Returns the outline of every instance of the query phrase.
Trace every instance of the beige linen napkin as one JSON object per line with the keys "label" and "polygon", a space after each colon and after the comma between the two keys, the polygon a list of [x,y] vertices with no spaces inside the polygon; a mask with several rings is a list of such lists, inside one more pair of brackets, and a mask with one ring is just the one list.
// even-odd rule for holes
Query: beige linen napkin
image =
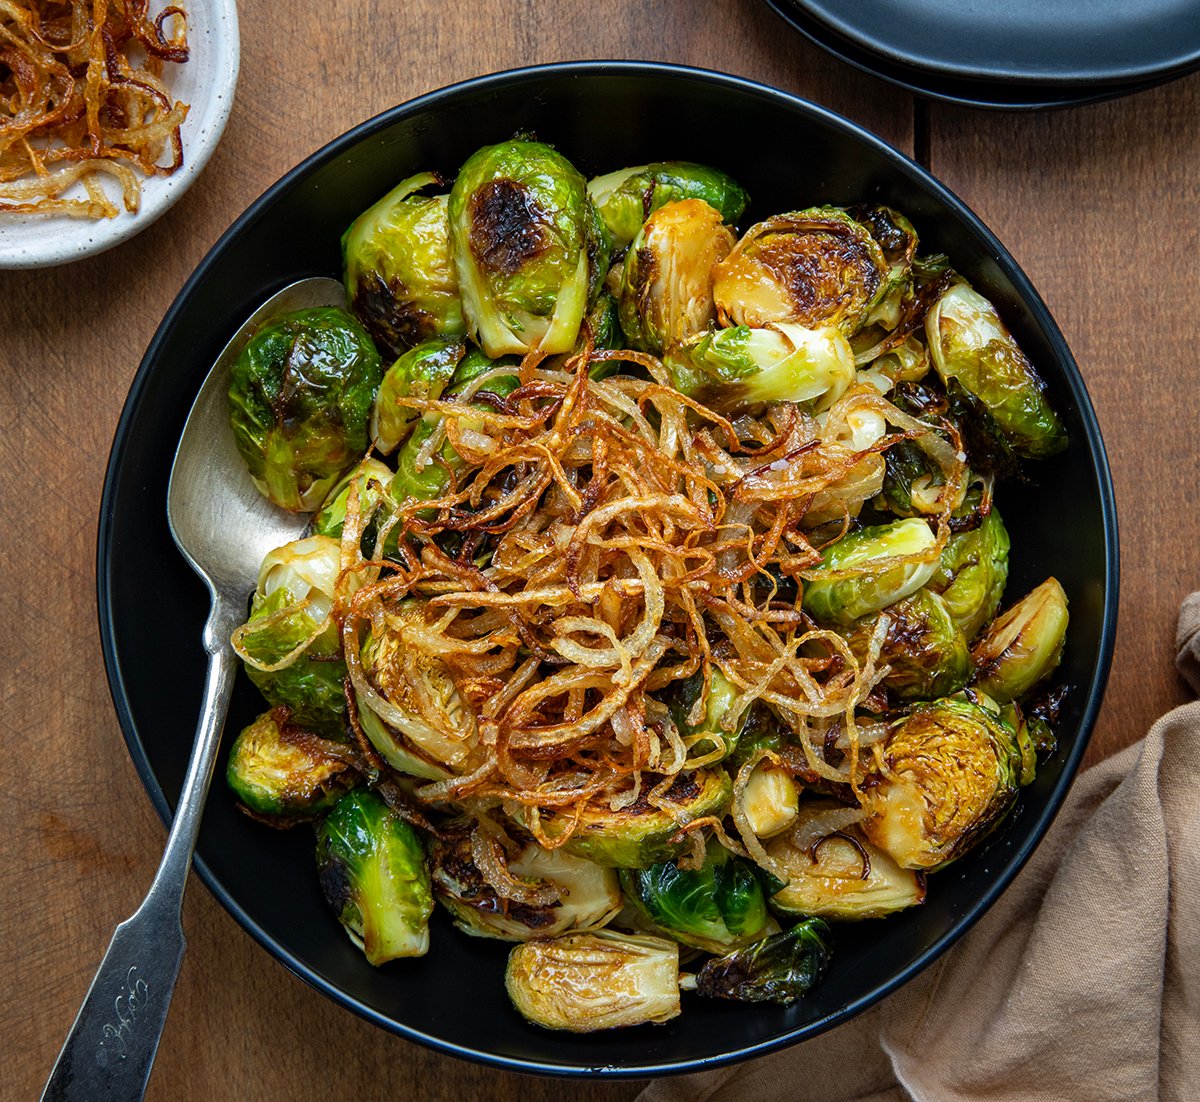
{"label": "beige linen napkin", "polygon": [[[1045,840],[1005,894],[962,942],[914,981],[850,1023],[784,1052],[721,1071],[658,1081],[644,1091],[638,1102],[777,1102],[971,1102],[1200,1100],[1200,705],[1199,700],[1172,711],[1155,724],[1142,742],[1090,769],[1079,778]],[[1200,592],[1182,606],[1178,636],[1180,673],[1200,693]]]}

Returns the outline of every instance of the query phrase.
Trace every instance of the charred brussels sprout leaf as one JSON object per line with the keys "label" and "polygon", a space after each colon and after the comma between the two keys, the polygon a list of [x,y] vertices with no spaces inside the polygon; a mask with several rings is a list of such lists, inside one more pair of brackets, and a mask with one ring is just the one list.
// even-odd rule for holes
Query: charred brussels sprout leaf
{"label": "charred brussels sprout leaf", "polygon": [[1045,395],[1045,385],[1000,318],[994,306],[965,283],[957,283],[944,293],[926,317],[926,332],[934,366],[944,382],[956,378],[963,388],[981,401],[1018,454],[1038,459],[1058,453],[1068,445],[1065,430]]}
{"label": "charred brussels sprout leaf", "polygon": [[680,1013],[678,977],[678,946],[671,941],[602,930],[522,943],[511,951],[506,970],[506,989],[515,1007],[528,1021],[552,1029],[582,1032],[667,1021]]}
{"label": "charred brussels sprout leaf", "polygon": [[771,922],[762,889],[753,866],[748,862],[732,855],[716,842],[709,842],[703,866],[694,870],[681,869],[672,861],[660,862],[643,869],[622,869],[621,883],[627,896],[662,931],[682,944],[718,953],[749,944],[770,933]]}
{"label": "charred brussels sprout leaf", "polygon": [[330,808],[346,790],[354,785],[357,775],[345,762],[326,756],[313,746],[314,740],[306,731],[289,725],[286,709],[279,708],[263,714],[238,734],[230,750],[226,774],[229,786],[243,806],[256,815],[278,820],[280,826],[310,818]]}
{"label": "charred brussels sprout leaf", "polygon": [[719,997],[748,1002],[770,1002],[789,1005],[808,993],[822,977],[828,964],[829,950],[824,940],[829,928],[820,919],[814,918],[798,924],[788,931],[771,936],[726,956],[709,960],[700,971],[697,978],[697,991],[702,996]]}
{"label": "charred brussels sprout leaf", "polygon": [[687,199],[702,200],[717,211],[724,222],[731,225],[739,220],[748,202],[748,195],[731,177],[716,169],[688,162],[668,162],[621,170],[591,180],[588,185],[589,192],[618,249],[625,247],[635,238],[647,218],[667,204]]}
{"label": "charred brussels sprout leaf", "polygon": [[421,844],[415,830],[392,811],[378,794],[361,788],[342,797],[318,827],[316,855],[320,880],[326,899],[353,941],[361,947],[370,963],[377,966],[395,958],[425,955],[429,942],[428,921],[433,909],[433,899]]}
{"label": "charred brussels sprout leaf", "polygon": [[1001,704],[1022,697],[1055,669],[1061,659],[1068,619],[1067,598],[1059,582],[1051,577],[997,618],[976,642],[972,654],[977,670],[977,686]]}
{"label": "charred brussels sprout leaf", "polygon": [[287,313],[260,326],[233,364],[230,384],[231,423],[238,448],[258,489],[274,503],[293,512],[315,510],[338,479],[363,456],[369,444],[367,425],[382,373],[379,357],[369,336],[354,318],[338,308],[320,308]]}
{"label": "charred brussels sprout leaf", "polygon": [[465,342],[457,338],[443,337],[423,343],[400,356],[384,375],[375,400],[370,427],[373,446],[384,456],[394,451],[406,434],[411,423],[420,416],[419,410],[398,401],[405,398],[438,399],[451,379],[466,350]]}
{"label": "charred brussels sprout leaf", "polygon": [[861,826],[868,841],[888,852],[903,869],[933,869],[960,857],[1002,819],[1015,801],[1021,765],[1015,733],[998,715],[966,700],[946,699],[919,706],[895,727],[882,750],[887,772],[863,790],[863,807],[868,817]]}
{"label": "charred brussels sprout leaf", "polygon": [[460,336],[466,333],[449,239],[448,195],[428,196],[416,194],[442,181],[430,172],[409,177],[354,221],[342,238],[343,267],[348,302],[382,351],[393,359],[405,349],[440,335]]}
{"label": "charred brussels sprout leaf", "polygon": [[982,627],[995,616],[1003,594],[1008,574],[1009,537],[998,510],[993,506],[975,529],[953,534],[948,540],[928,587],[939,593],[950,613],[968,641],[972,640]]}
{"label": "charred brussels sprout leaf", "polygon": [[[863,528],[849,534],[823,550],[823,562],[813,572],[803,595],[803,607],[819,620],[847,624],[895,603],[924,586],[934,572],[936,561],[921,560],[937,542],[926,521],[913,518],[886,525]],[[853,570],[850,576],[825,580],[823,574]],[[885,561],[900,559],[874,570],[870,565],[877,560]]]}
{"label": "charred brussels sprout leaf", "polygon": [[850,337],[867,324],[889,287],[890,266],[878,243],[867,229],[837,207],[822,207],[779,215],[751,227],[714,273],[714,295],[721,325],[760,328],[775,322],[793,322],[813,329],[834,326]]}
{"label": "charred brussels sprout leaf", "polygon": [[515,140],[480,149],[463,165],[450,193],[449,214],[456,268],[469,330],[490,357],[539,349],[548,353],[569,352],[573,347],[589,304],[594,300],[608,267],[609,235],[587,193],[585,181],[568,160],[545,144]]}

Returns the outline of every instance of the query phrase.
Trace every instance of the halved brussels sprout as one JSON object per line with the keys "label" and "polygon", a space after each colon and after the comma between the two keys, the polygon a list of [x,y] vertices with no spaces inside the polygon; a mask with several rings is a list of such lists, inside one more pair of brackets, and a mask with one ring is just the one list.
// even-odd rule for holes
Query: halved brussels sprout
{"label": "halved brussels sprout", "polygon": [[529,1021],[550,1029],[583,1032],[666,1021],[680,1014],[678,959],[678,944],[663,939],[601,930],[521,943],[510,952],[505,977],[507,992],[516,1009]]}
{"label": "halved brussels sprout", "polygon": [[713,291],[721,325],[761,328],[771,323],[793,322],[814,330],[834,325],[849,337],[866,325],[887,290],[890,266],[873,235],[844,211],[833,207],[820,207],[779,215],[753,226],[715,270]]}
{"label": "halved brussels sprout", "polygon": [[984,404],[1010,444],[1020,454],[1038,459],[1058,453],[1067,446],[1067,436],[1059,418],[1045,396],[1045,385],[999,316],[993,304],[965,283],[957,283],[944,293],[926,316],[927,339],[935,367],[944,382],[953,378]]}
{"label": "halved brussels sprout", "polygon": [[795,840],[804,834],[805,825],[841,805],[825,800],[805,800],[801,805],[796,829],[771,841],[767,847],[768,856],[788,873],[788,883],[771,897],[771,905],[785,914],[852,920],[881,917],[923,902],[925,895],[925,877],[920,873],[901,868],[887,853],[859,837],[852,828],[820,838],[804,849]]}
{"label": "halved brussels sprout", "polygon": [[971,654],[977,668],[977,686],[1002,704],[1021,697],[1053,671],[1061,660],[1068,620],[1067,599],[1060,583],[1052,576],[996,619],[976,642]]}
{"label": "halved brussels sprout", "polygon": [[[915,559],[936,545],[936,538],[926,522],[916,517],[878,526],[866,527],[850,533],[823,550],[823,560],[814,571],[815,576],[805,586],[802,607],[819,620],[850,625],[856,620],[893,604],[923,587],[935,571],[936,560],[926,562]],[[824,580],[820,574],[864,567],[872,562],[894,557],[913,557],[915,561],[907,561],[840,579]]]}
{"label": "halved brussels sprout", "polygon": [[413,397],[430,400],[438,399],[451,379],[466,350],[466,345],[460,338],[442,337],[422,343],[400,356],[384,375],[374,403],[370,429],[373,446],[383,455],[390,454],[401,442],[411,425],[420,415],[416,409],[397,403],[397,399]]}
{"label": "halved brussels sprout", "polygon": [[441,185],[441,179],[430,172],[409,177],[356,219],[341,238],[346,295],[352,309],[384,353],[393,360],[406,349],[440,335],[462,336],[466,331],[450,245],[447,195],[428,196],[416,194],[433,185]]}
{"label": "halved brussels sprout", "polygon": [[817,917],[797,924],[791,930],[768,937],[750,946],[723,957],[710,959],[697,975],[697,993],[703,996],[719,997],[749,1002],[774,1002],[787,1006],[807,994],[821,978],[828,964],[829,950],[824,940],[829,928]]}
{"label": "halved brussels sprout", "polygon": [[272,550],[263,561],[248,620],[233,636],[234,648],[244,663],[249,678],[272,706],[286,706],[296,724],[333,737],[345,736],[344,663],[340,657],[340,638],[331,611],[341,567],[339,542],[328,536],[313,536]]}
{"label": "halved brussels sprout", "polygon": [[456,269],[469,330],[490,357],[539,349],[548,353],[569,352],[574,345],[589,304],[594,300],[607,269],[610,244],[607,231],[588,195],[584,179],[563,155],[539,142],[514,140],[480,149],[462,166],[449,197],[449,217]]}
{"label": "halved brussels sprout", "polygon": [[748,201],[748,194],[731,177],[714,168],[687,162],[666,162],[619,170],[588,181],[588,190],[618,249],[627,246],[637,235],[646,219],[656,211],[667,204],[687,199],[701,200],[717,210],[725,224],[735,224],[741,216]]}
{"label": "halved brussels sprout", "polygon": [[603,926],[621,910],[622,901],[617,872],[558,850],[547,850],[531,842],[506,867],[518,879],[538,882],[559,889],[560,900],[543,906],[502,898],[483,876],[473,861],[470,830],[446,830],[431,848],[432,883],[437,896],[452,914],[456,925],[468,934],[514,941],[552,937],[572,931]]}
{"label": "halved brussels sprout", "polygon": [[273,709],[261,715],[238,734],[230,750],[226,773],[227,782],[237,798],[252,813],[279,819],[282,825],[312,817],[330,808],[357,780],[357,773],[344,762],[320,753],[307,744],[302,730],[293,729],[289,739],[287,709]]}
{"label": "halved brussels sprout", "polygon": [[[664,797],[676,806],[669,811],[650,805],[644,799],[616,812],[606,804],[591,804],[584,810],[573,833],[563,848],[603,866],[618,868],[639,868],[676,857],[688,849],[687,841],[672,841],[682,825],[708,815],[721,815],[729,803],[732,782],[724,769],[717,768],[680,775]],[[540,822],[545,835],[552,840],[560,836],[574,820],[573,815],[551,816],[543,811]]]}
{"label": "halved brussels sprout", "polygon": [[628,898],[657,928],[682,944],[716,953],[750,944],[771,933],[773,924],[753,864],[730,854],[722,845],[710,840],[707,846],[704,863],[699,869],[680,869],[673,860],[660,862],[643,869],[626,869],[621,872],[621,884]]}
{"label": "halved brussels sprout", "polygon": [[735,239],[715,209],[699,199],[686,199],[663,206],[648,218],[626,255],[619,299],[620,324],[631,347],[659,354],[708,329],[715,315],[713,300],[713,266],[730,252]]}
{"label": "halved brussels sprout", "polygon": [[695,739],[690,748],[689,756],[694,759],[720,752],[721,756],[712,760],[721,760],[734,752],[740,735],[747,722],[749,708],[735,715],[731,709],[741,691],[723,675],[718,667],[713,666],[710,676],[710,684],[703,717],[695,725],[689,722],[688,717],[703,689],[703,674],[699,672],[676,684],[670,696],[669,705],[672,717],[684,739]]}
{"label": "halved brussels sprout", "polygon": [[928,587],[939,594],[968,642],[996,615],[1007,580],[1010,539],[998,510],[993,506],[976,528],[954,534],[949,538]]}
{"label": "halved brussels sprout", "polygon": [[288,313],[269,320],[255,332],[232,366],[230,388],[231,424],[237,446],[256,487],[275,504],[294,512],[315,510],[341,476],[363,456],[368,446],[367,424],[382,374],[380,360],[370,337],[354,317],[339,308],[317,308]]}
{"label": "halved brussels sprout", "polygon": [[340,541],[343,531],[352,486],[358,497],[359,516],[373,516],[364,535],[363,553],[370,555],[374,546],[374,533],[378,526],[378,514],[392,511],[388,488],[393,478],[393,472],[383,463],[372,457],[368,457],[346,475],[332,490],[312,520],[312,534],[327,536]]}
{"label": "halved brussels sprout", "polygon": [[395,958],[425,955],[429,942],[428,921],[433,909],[433,899],[421,844],[415,830],[391,810],[379,794],[360,788],[342,797],[318,827],[316,855],[321,885],[328,902],[352,940],[361,947],[370,964],[379,965]]}
{"label": "halved brussels sprout", "polygon": [[772,762],[764,760],[754,767],[747,780],[743,797],[743,807],[746,819],[752,832],[759,838],[771,837],[790,827],[797,817],[800,789],[787,771],[772,766]]}
{"label": "halved brussels sprout", "polygon": [[[890,622],[879,655],[879,665],[887,664],[891,669],[881,683],[899,700],[930,700],[949,695],[963,688],[971,679],[973,672],[969,645],[942,598],[927,589],[922,589],[885,610]],[[856,654],[864,654],[879,617],[873,615],[856,626],[849,640]]]}
{"label": "halved brussels sprout", "polygon": [[862,805],[868,816],[861,826],[866,839],[888,852],[903,869],[934,869],[961,856],[1001,820],[1015,802],[1021,765],[1015,732],[996,714],[965,699],[946,699],[921,705],[895,726],[882,751],[887,772],[862,789]]}
{"label": "halved brussels sprout", "polygon": [[813,409],[825,409],[839,399],[855,378],[855,361],[847,341],[836,328],[811,330],[795,324],[778,323],[759,330],[742,326],[712,331],[696,337],[667,355],[666,363],[680,392],[698,396],[713,408],[728,409],[781,401],[813,403]]}

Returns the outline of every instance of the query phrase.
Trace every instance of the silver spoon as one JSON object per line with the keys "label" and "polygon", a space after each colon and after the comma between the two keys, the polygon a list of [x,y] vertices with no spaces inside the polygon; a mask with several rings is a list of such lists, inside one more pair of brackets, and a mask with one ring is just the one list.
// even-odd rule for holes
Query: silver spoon
{"label": "silver spoon", "polygon": [[286,287],[260,306],[228,343],[207,376],[188,415],[171,470],[167,506],[168,525],[179,550],[205,582],[211,595],[211,608],[202,638],[209,659],[201,714],[175,817],[155,879],[139,909],[116,929],[43,1092],[42,1102],[132,1102],[143,1098],[184,954],[182,903],[197,834],[230,699],[237,662],[229,641],[232,631],[244,620],[263,557],[272,549],[301,536],[310,518],[285,512],[265,499],[252,484],[229,427],[228,392],[231,366],[253,331],[267,318],[293,309],[344,304],[343,285],[329,278],[308,278]]}

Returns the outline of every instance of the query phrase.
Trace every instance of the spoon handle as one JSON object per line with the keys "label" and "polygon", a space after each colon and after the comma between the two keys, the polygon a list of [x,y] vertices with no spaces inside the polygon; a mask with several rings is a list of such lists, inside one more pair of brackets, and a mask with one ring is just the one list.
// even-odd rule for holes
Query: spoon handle
{"label": "spoon handle", "polygon": [[187,774],[161,863],[147,896],[134,914],[117,927],[42,1094],[42,1102],[137,1102],[144,1095],[184,953],[185,939],[181,922],[183,893],[233,684],[236,661],[228,642],[231,604],[217,599],[205,629],[205,647],[209,655],[202,710]]}

